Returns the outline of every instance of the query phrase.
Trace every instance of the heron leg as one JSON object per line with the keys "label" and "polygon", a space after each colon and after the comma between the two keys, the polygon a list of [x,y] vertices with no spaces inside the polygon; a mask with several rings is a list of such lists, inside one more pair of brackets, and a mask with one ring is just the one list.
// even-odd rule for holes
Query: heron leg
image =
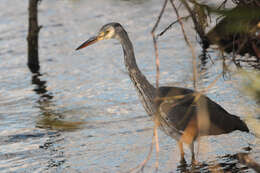
{"label": "heron leg", "polygon": [[186,163],[186,161],[184,157],[183,143],[184,142],[180,141],[178,143],[180,151],[181,157],[181,161],[179,162],[183,163]]}
{"label": "heron leg", "polygon": [[191,159],[193,163],[195,161],[195,157],[194,146],[194,141],[192,141],[189,145],[189,147],[191,151],[191,156],[192,154]]}

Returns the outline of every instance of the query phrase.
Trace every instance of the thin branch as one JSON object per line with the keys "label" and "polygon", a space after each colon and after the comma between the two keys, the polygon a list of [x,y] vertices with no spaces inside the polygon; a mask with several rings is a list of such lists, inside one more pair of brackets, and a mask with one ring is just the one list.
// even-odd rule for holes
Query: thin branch
{"label": "thin branch", "polygon": [[[136,170],[137,169],[141,168],[141,170],[142,172],[146,164],[150,159],[152,154],[153,148],[154,143],[156,143],[156,159],[157,157],[155,168],[156,166],[156,171],[158,171],[158,165],[159,161],[158,163],[159,153],[159,145],[157,129],[158,124],[156,121],[157,118],[155,117],[154,127],[152,143],[147,157],[143,162],[136,167],[130,170],[129,172],[132,172]],[[160,74],[159,65],[160,64],[159,61],[158,48],[156,40],[155,33],[154,33],[156,29],[157,28],[161,18],[163,14],[168,1],[169,0],[165,0],[162,8],[155,24],[151,31],[152,36],[153,38],[153,42],[155,51],[156,65],[156,85],[157,91],[158,93],[159,83],[159,72]]]}
{"label": "thin branch", "polygon": [[153,146],[155,142],[155,136],[153,132],[153,136],[152,141],[148,155],[143,161],[143,162],[139,164],[139,165],[134,168],[132,168],[129,172],[129,173],[133,173],[135,170],[140,169],[143,171],[144,168],[147,163],[150,159],[152,154],[153,148]]}
{"label": "thin branch", "polygon": [[[154,48],[155,52],[156,64],[156,91],[158,95],[159,87],[160,70],[159,67],[160,64],[159,59],[158,48],[156,39],[155,35],[155,31],[158,26],[158,25],[165,10],[168,0],[165,0],[162,8],[155,24],[151,31],[151,32],[153,39]],[[159,163],[159,145],[157,129],[158,123],[156,121],[156,114],[155,116],[154,128],[154,132],[153,134],[155,142],[156,148],[156,162],[155,164],[156,172],[158,171]]]}
{"label": "thin branch", "polygon": [[197,90],[197,75],[196,60],[195,51],[193,47],[188,39],[184,29],[184,26],[178,11],[174,3],[173,4],[173,0],[170,0],[170,1],[175,12],[179,22],[181,26],[182,31],[184,36],[184,38],[186,42],[190,48],[192,55],[193,59],[192,57],[193,69],[193,85],[195,90]]}
{"label": "thin branch", "polygon": [[154,134],[156,149],[156,165],[155,163],[156,172],[158,172],[159,164],[159,143],[157,129],[158,123],[155,123],[154,128]]}
{"label": "thin branch", "polygon": [[[186,0],[181,0],[181,1],[184,5],[186,9],[187,9],[190,14],[194,24],[195,28],[195,29],[197,32],[201,40],[202,45],[203,47],[207,47],[208,43],[208,39],[206,35],[205,36],[205,32],[203,28],[203,27],[197,19],[196,14],[190,7]],[[195,0],[191,0],[188,2],[190,2],[194,4],[198,4]],[[201,4],[200,5],[201,7]]]}
{"label": "thin branch", "polygon": [[[172,26],[178,22],[180,21],[178,19],[176,20],[166,27],[163,31],[156,35],[156,39],[159,39],[157,38],[163,35],[163,34],[171,28],[172,28]],[[190,17],[190,15],[183,17],[181,17],[181,21],[183,19],[186,19]]]}
{"label": "thin branch", "polygon": [[160,63],[159,60],[158,49],[157,42],[155,37],[155,33],[154,33],[156,29],[157,28],[161,18],[163,14],[168,1],[169,0],[165,0],[162,8],[155,24],[151,31],[152,36],[153,38],[153,42],[155,51],[156,65],[156,87],[158,92],[159,84],[160,71],[159,67]]}
{"label": "thin branch", "polygon": [[156,61],[156,88],[158,93],[159,85],[160,71],[160,67],[159,69],[160,64],[158,50],[157,42],[155,36],[155,35],[156,34],[152,33],[154,47],[155,51]]}
{"label": "thin branch", "polygon": [[221,9],[226,7],[225,6],[227,2],[227,0],[224,0],[221,4],[217,9]]}
{"label": "thin branch", "polygon": [[[207,88],[202,89],[200,92],[204,94],[211,88],[213,87],[221,76],[223,76],[223,73],[218,74],[217,76],[214,80],[214,81],[209,84]],[[230,61],[227,65],[224,66],[228,67],[230,66],[230,64],[234,61]],[[224,57],[223,54],[222,56]]]}
{"label": "thin branch", "polygon": [[163,14],[168,1],[169,0],[165,0],[165,1],[159,15],[155,24],[153,28],[152,29],[151,33],[155,33],[154,32],[158,26],[158,25]]}
{"label": "thin branch", "polygon": [[143,161],[143,162],[139,164],[139,165],[134,168],[133,168],[128,172],[131,173],[135,171],[135,170],[140,169],[141,172],[143,172],[144,168],[149,160],[151,159],[151,157],[153,149],[153,146],[155,143],[156,147],[156,162],[155,169],[156,167],[156,172],[158,171],[159,161],[158,163],[159,157],[159,145],[157,129],[158,127],[158,122],[157,122],[158,120],[156,119],[154,124],[153,133],[152,141],[149,152],[147,156]]}

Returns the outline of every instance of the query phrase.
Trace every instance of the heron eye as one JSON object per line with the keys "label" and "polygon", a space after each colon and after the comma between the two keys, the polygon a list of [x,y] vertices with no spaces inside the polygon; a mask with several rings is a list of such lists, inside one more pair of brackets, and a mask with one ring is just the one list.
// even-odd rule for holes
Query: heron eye
{"label": "heron eye", "polygon": [[106,36],[109,32],[109,30],[106,30],[105,33]]}

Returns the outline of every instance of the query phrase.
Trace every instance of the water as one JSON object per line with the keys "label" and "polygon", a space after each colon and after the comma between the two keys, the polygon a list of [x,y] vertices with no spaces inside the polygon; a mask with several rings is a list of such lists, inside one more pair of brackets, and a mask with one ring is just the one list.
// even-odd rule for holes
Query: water
{"label": "water", "polygon": [[[160,9],[162,2],[155,0],[135,0],[131,1],[109,0],[94,1],[90,0],[67,0],[61,1],[43,0],[39,6],[39,22],[43,27],[40,32],[40,54],[41,76],[32,76],[26,65],[27,57],[27,12],[28,4],[27,0],[2,0],[0,15],[0,126],[0,172],[124,172],[134,167],[146,157],[151,142],[153,123],[143,109],[124,68],[121,47],[116,41],[104,41],[78,52],[73,51],[77,46],[96,33],[103,24],[113,21],[122,22],[133,42],[139,67],[151,82],[155,83],[155,65],[152,41],[150,33]],[[200,164],[195,169],[206,172],[216,166],[220,170],[230,170],[234,172],[238,170],[252,172],[252,170],[239,163],[235,157],[237,153],[246,152],[246,148],[251,147],[250,155],[256,162],[260,163],[259,153],[260,147],[259,139],[250,134],[235,132],[230,134],[213,137],[202,138],[200,153],[197,157]],[[161,62],[161,76],[160,83],[164,85],[174,85],[192,88],[191,54],[184,41],[179,26],[175,25],[166,35],[161,37],[159,43]],[[247,119],[249,128],[253,131],[260,123],[255,119],[257,106],[254,101],[240,92],[241,76],[232,74],[225,80],[221,77],[214,87],[210,89],[207,95],[230,112],[239,116],[243,119]],[[160,159],[159,172],[179,172],[192,169],[189,165],[181,167],[179,161],[179,151],[174,140],[159,132],[160,142]],[[207,87],[222,70],[222,62],[217,59],[217,53],[213,52],[212,56],[216,62],[213,66],[210,61],[204,66],[206,70],[200,81],[201,86]],[[167,7],[166,13],[159,30],[171,23],[172,9]],[[154,153],[144,172],[152,172],[155,161]],[[190,151],[185,147],[187,161],[190,163]],[[200,48],[193,39],[193,43],[199,55]],[[187,34],[192,37],[194,33],[189,29]]]}

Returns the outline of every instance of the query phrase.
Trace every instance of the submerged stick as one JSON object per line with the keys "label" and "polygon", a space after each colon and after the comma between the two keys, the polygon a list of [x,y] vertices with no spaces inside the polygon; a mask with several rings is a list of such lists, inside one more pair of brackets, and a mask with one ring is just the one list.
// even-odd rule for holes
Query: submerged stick
{"label": "submerged stick", "polygon": [[28,60],[27,64],[29,68],[32,73],[38,73],[40,68],[38,54],[38,34],[40,30],[40,28],[38,25],[38,4],[39,0],[29,0],[29,23],[27,40],[28,48]]}

